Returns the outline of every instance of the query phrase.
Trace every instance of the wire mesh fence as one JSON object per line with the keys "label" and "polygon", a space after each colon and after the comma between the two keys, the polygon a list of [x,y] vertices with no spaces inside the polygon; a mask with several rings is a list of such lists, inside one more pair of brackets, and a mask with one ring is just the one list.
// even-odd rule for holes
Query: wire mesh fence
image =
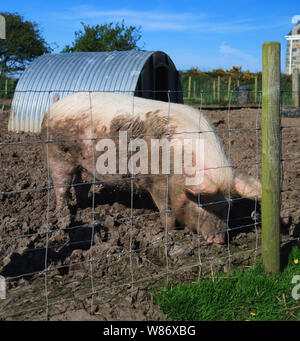
{"label": "wire mesh fence", "polygon": [[13,97],[14,91],[16,87],[17,83],[18,80],[14,78],[10,78],[0,77],[0,99],[10,99]]}
{"label": "wire mesh fence", "polygon": [[[225,72],[222,76],[212,75],[191,75],[193,76],[184,75],[180,78],[184,98],[186,103],[193,104],[200,104],[200,94],[202,91],[202,104],[206,106],[209,105],[227,105],[230,96],[231,98],[231,105],[245,105],[257,107],[259,105],[260,95],[262,88],[262,74],[245,74],[225,75]],[[293,106],[292,85],[292,77],[281,73],[281,103],[286,106],[290,105]]]}
{"label": "wire mesh fence", "polygon": [[[121,149],[119,130],[127,131],[126,152],[130,142],[139,139],[145,140],[206,135],[208,140],[218,135],[224,146],[224,151],[231,163],[220,165],[214,162],[213,149],[203,153],[211,162],[199,171],[209,172],[233,170],[235,174],[245,173],[255,185],[261,180],[261,92],[258,93],[258,108],[232,108],[236,92],[231,90],[224,110],[203,110],[204,91],[198,91],[199,103],[193,111],[171,103],[168,91],[168,103],[148,101],[155,108],[151,111],[142,111],[139,98],[130,93],[126,105],[118,104],[115,97],[108,99],[106,111],[101,112],[94,93],[86,92],[84,109],[75,121],[71,116],[76,107],[75,102],[68,114],[61,112],[57,114],[53,105],[45,119],[43,133],[7,132],[10,110],[1,112],[0,149],[1,162],[0,183],[0,275],[5,278],[6,298],[0,301],[0,319],[69,319],[73,317],[72,312],[83,310],[106,319],[118,318],[125,301],[137,311],[141,306],[150,317],[153,312],[153,303],[149,303],[152,289],[168,283],[189,282],[220,271],[249,267],[257,261],[261,252],[260,206],[258,187],[250,200],[247,196],[232,194],[233,183],[229,182],[222,196],[218,191],[207,194],[200,191],[192,197],[182,190],[180,180],[186,174],[172,174],[171,170],[163,174],[128,172],[136,166],[141,167],[141,161],[133,158],[133,149],[128,154],[125,173],[114,176],[100,175],[97,169],[99,157],[98,142],[109,139]],[[299,137],[300,120],[297,115],[290,117],[284,114],[289,108],[282,106],[282,203],[281,210],[282,226],[281,243],[283,248],[300,240],[299,215],[300,166]],[[210,243],[209,232],[216,232],[215,225],[225,236],[225,244]],[[65,181],[71,154],[77,168],[71,181]],[[67,208],[56,204],[61,192],[69,195]],[[112,129],[112,120],[120,114],[125,115],[119,123]],[[190,231],[186,225],[193,219],[195,231]],[[204,232],[203,227],[208,221],[213,230]],[[50,106],[55,91],[47,93]],[[204,125],[206,116],[212,125]],[[192,125],[186,126],[188,120],[193,121]],[[85,199],[79,199],[86,193]]]}

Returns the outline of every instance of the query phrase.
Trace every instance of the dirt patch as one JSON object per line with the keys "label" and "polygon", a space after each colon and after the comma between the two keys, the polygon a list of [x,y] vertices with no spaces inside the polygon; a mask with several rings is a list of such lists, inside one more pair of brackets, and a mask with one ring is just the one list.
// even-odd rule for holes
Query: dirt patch
{"label": "dirt patch", "polygon": [[[188,282],[215,272],[251,266],[260,254],[261,232],[259,223],[255,226],[251,214],[256,207],[259,212],[259,204],[246,199],[233,201],[228,223],[231,230],[226,245],[210,245],[183,229],[166,231],[160,220],[158,211],[149,195],[144,193],[134,193],[132,209],[130,192],[114,188],[109,189],[95,186],[94,209],[92,199],[83,207],[75,207],[75,191],[72,187],[72,223],[65,229],[59,229],[59,223],[64,217],[62,212],[60,216],[54,214],[55,202],[53,189],[51,189],[39,134],[7,133],[8,111],[1,115],[0,129],[0,274],[7,279],[7,298],[0,301],[0,319],[13,320],[42,320],[47,318],[55,320],[160,320],[164,318],[158,307],[153,304],[152,290],[167,283]],[[255,108],[227,111],[206,111],[207,116],[212,120],[225,144],[226,150],[235,168],[261,179],[261,151],[260,111]],[[300,155],[299,150],[300,118],[282,117],[282,142],[282,242],[300,237],[300,190]]]}

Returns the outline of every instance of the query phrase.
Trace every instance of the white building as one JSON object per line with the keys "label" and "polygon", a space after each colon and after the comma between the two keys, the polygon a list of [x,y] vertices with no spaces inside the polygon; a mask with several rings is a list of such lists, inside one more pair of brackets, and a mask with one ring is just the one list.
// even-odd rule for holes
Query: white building
{"label": "white building", "polygon": [[284,37],[287,39],[286,65],[286,74],[291,74],[292,70],[296,68],[300,70],[300,16],[295,16],[292,21],[292,23],[297,23],[287,36]]}

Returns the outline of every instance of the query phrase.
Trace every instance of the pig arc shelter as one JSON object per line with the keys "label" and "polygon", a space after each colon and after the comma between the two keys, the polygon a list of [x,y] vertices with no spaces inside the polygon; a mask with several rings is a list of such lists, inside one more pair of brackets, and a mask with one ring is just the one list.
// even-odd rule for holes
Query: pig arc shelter
{"label": "pig arc shelter", "polygon": [[9,131],[39,132],[44,115],[49,108],[56,93],[61,98],[72,93],[80,91],[108,91],[128,94],[145,98],[182,103],[183,99],[178,71],[168,55],[159,51],[115,51],[113,52],[81,52],[50,54],[46,54],[35,59],[26,69],[20,78],[17,85],[12,103],[12,107],[8,127]]}

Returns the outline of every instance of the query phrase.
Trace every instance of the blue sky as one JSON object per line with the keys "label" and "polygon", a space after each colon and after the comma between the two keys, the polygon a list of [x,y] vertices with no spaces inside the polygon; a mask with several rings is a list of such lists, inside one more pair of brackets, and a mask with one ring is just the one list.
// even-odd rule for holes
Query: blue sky
{"label": "blue sky", "polygon": [[279,41],[281,44],[282,72],[285,67],[285,57],[286,41],[284,37],[293,27],[291,20],[294,15],[300,15],[300,5],[299,0],[280,1],[276,0],[241,0],[237,1],[201,0],[174,1],[168,0],[154,0],[146,2],[139,0],[85,1],[81,0],[55,0],[47,1],[29,0],[2,1],[0,11],[17,12],[23,15],[25,19],[38,23],[47,42],[54,48],[54,52],[60,52],[65,45],[74,41],[74,32],[81,28],[81,22],[92,25],[125,20],[125,25],[141,26],[142,37],[138,44],[146,50],[160,50],[165,52],[172,58],[178,70],[185,70],[195,66],[205,71],[221,67],[227,69],[233,65],[242,66],[244,70],[249,69],[254,72],[261,70],[261,54],[262,44],[267,41]]}

